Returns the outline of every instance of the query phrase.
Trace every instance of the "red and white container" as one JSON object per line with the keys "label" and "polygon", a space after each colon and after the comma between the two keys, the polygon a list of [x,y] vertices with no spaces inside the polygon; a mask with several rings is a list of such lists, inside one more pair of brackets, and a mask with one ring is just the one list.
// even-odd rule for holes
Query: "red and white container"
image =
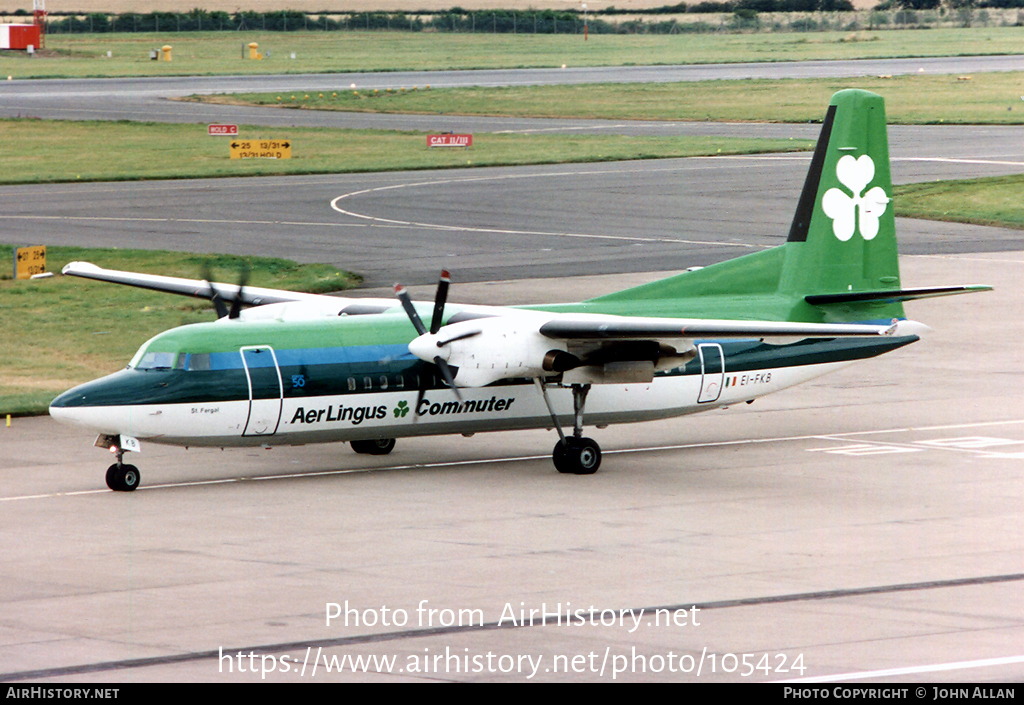
{"label": "red and white container", "polygon": [[33,24],[0,24],[0,49],[26,50],[30,45],[37,50],[40,46],[40,26]]}

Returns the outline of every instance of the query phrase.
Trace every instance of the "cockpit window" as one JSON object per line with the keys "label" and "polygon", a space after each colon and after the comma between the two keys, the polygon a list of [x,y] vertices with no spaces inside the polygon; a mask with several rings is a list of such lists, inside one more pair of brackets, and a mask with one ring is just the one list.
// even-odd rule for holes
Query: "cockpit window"
{"label": "cockpit window", "polygon": [[[161,370],[174,369],[178,367],[179,357],[184,358],[184,355],[179,355],[179,353],[165,352],[148,352],[143,355],[136,366],[137,370]],[[181,363],[185,362],[182,358]]]}
{"label": "cockpit window", "polygon": [[194,354],[189,354],[185,369],[192,371],[206,371],[211,369],[210,360],[210,354],[206,353]]}

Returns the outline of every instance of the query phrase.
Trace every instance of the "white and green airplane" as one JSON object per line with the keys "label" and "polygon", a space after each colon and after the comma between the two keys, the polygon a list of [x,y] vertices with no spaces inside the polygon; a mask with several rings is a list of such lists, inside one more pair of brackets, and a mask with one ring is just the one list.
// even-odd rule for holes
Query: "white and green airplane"
{"label": "white and green airplane", "polygon": [[[51,402],[51,417],[98,432],[97,444],[117,454],[105,477],[111,490],[132,491],[140,484],[139,470],[122,459],[144,441],[181,446],[269,446],[348,441],[358,453],[389,454],[399,437],[539,428],[557,429],[553,460],[559,473],[590,474],[602,462],[599,444],[583,435],[584,423],[598,427],[679,416],[746,402],[913,343],[927,327],[904,318],[903,301],[987,289],[986,285],[902,289],[898,266],[884,105],[881,97],[858,89],[837,92],[828,109],[785,245],[579,303],[513,307],[446,305],[449,277],[443,272],[434,302],[414,303],[400,286],[397,299],[360,299],[297,293],[109,270],[84,263],[69,263],[63,273],[213,300],[220,320],[170,329],[146,342],[124,370],[72,389]],[[429,329],[421,320],[430,311]]]}

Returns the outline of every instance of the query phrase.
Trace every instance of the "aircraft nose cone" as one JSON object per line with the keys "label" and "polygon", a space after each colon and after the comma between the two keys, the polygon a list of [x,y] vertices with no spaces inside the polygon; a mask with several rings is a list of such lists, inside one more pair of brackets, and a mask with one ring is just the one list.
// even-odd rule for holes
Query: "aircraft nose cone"
{"label": "aircraft nose cone", "polygon": [[50,415],[56,419],[67,418],[72,409],[83,406],[86,401],[86,397],[78,387],[76,387],[61,394],[51,401],[49,409]]}
{"label": "aircraft nose cone", "polygon": [[52,401],[49,408],[49,414],[55,420],[66,425],[89,425],[85,417],[88,412],[88,407],[83,406],[82,402],[84,398],[82,394],[76,392],[76,389],[62,394]]}
{"label": "aircraft nose cone", "polygon": [[120,372],[78,386],[57,396],[50,404],[49,411],[51,417],[62,424],[85,427],[91,430],[100,430],[104,432],[119,432],[118,428],[123,425],[124,417],[123,411],[124,407],[120,400],[125,396],[124,391],[118,384],[124,377],[124,373]]}

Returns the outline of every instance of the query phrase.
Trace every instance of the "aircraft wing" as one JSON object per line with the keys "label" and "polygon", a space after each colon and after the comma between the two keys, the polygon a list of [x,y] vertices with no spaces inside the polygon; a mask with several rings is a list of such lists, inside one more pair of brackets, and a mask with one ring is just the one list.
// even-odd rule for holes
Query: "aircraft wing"
{"label": "aircraft wing", "polygon": [[[157,291],[212,300],[216,294],[221,298],[235,298],[239,290],[239,285],[219,283],[210,283],[206,281],[105,269],[87,262],[71,262],[62,269],[62,274],[96,280],[121,284]],[[321,295],[245,286],[242,290],[241,297],[242,303],[249,306],[258,306],[266,304],[323,300]]]}
{"label": "aircraft wing", "polygon": [[754,339],[781,344],[809,338],[871,337],[922,334],[924,327],[907,320],[880,325],[734,320],[652,318],[594,314],[507,310],[502,314],[449,323],[433,334],[426,330],[408,345],[411,353],[420,359],[458,369],[452,380],[458,386],[477,387],[510,377],[542,377],[564,373],[564,382],[603,383],[649,381],[656,371],[676,368],[697,355],[697,340]]}
{"label": "aircraft wing", "polygon": [[892,335],[896,329],[896,323],[888,326],[848,324],[826,324],[759,321],[686,319],[658,319],[609,316],[578,316],[566,314],[541,325],[539,331],[544,337],[568,341],[693,339],[698,338],[826,338],[860,336]]}

